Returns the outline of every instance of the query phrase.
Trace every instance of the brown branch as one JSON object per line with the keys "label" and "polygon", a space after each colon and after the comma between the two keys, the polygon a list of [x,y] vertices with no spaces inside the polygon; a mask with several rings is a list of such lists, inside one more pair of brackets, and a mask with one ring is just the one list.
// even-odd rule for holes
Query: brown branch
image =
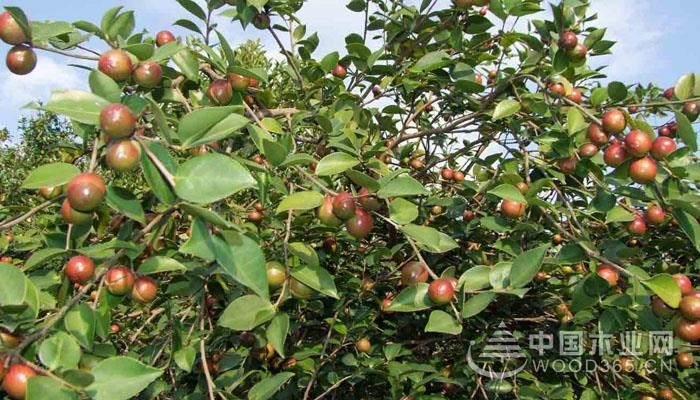
{"label": "brown branch", "polygon": [[22,222],[38,212],[46,208],[55,202],[64,197],[60,195],[57,199],[49,200],[31,209],[24,214],[16,217],[7,221],[0,223],[0,230],[8,229]]}

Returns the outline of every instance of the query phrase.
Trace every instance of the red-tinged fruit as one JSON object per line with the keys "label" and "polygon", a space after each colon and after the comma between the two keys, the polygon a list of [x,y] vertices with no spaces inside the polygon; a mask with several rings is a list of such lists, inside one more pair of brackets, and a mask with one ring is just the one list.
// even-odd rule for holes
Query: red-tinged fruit
{"label": "red-tinged fruit", "polygon": [[355,216],[347,220],[345,224],[347,230],[349,234],[357,239],[362,239],[366,237],[370,233],[373,228],[373,219],[371,215],[365,210],[361,208],[356,208],[355,212]]}
{"label": "red-tinged fruit", "polygon": [[577,36],[574,32],[570,31],[564,31],[560,36],[558,43],[560,47],[567,51],[574,49],[578,45],[578,40]]}
{"label": "red-tinged fruit", "polygon": [[233,95],[233,89],[229,81],[229,80],[220,79],[212,81],[207,91],[207,95],[213,104],[221,106],[229,104],[231,102]]}
{"label": "red-tinged fruit", "polygon": [[665,220],[665,213],[664,209],[660,206],[656,205],[650,205],[645,212],[645,218],[648,223],[652,225],[657,225],[662,224]]}
{"label": "red-tinged fruit", "polygon": [[694,362],[694,358],[692,354],[690,353],[679,353],[676,357],[676,362],[679,367],[686,368],[690,368]]}
{"label": "red-tinged fruit", "polygon": [[677,320],[674,330],[676,337],[688,342],[695,342],[700,341],[700,321],[691,321],[684,318],[681,318]]}
{"label": "red-tinged fruit", "polygon": [[111,142],[107,147],[105,157],[105,161],[108,167],[116,171],[123,172],[134,170],[140,163],[141,149],[139,144],[137,141],[129,139],[120,140]]}
{"label": "red-tinged fruit", "polygon": [[671,99],[674,97],[675,93],[674,87],[670,87],[666,89],[665,89],[662,95],[665,98],[670,100]]}
{"label": "red-tinged fruit", "polygon": [[239,92],[246,92],[248,88],[251,80],[247,77],[236,73],[228,73],[228,80],[233,90]]}
{"label": "red-tinged fruit", "polygon": [[31,47],[24,45],[16,45],[9,50],[6,57],[6,66],[11,72],[17,75],[27,75],[35,69],[37,62],[37,55]]}
{"label": "red-tinged fruit", "polygon": [[652,158],[648,157],[644,157],[635,160],[630,163],[629,171],[629,175],[632,180],[637,183],[642,184],[648,184],[654,182],[657,174],[657,169],[656,162]]}
{"label": "red-tinged fruit", "polygon": [[566,158],[560,159],[557,163],[558,167],[564,174],[569,175],[574,174],[579,160],[575,155]]}
{"label": "red-tinged fruit", "polygon": [[503,199],[500,206],[502,214],[508,218],[515,219],[519,218],[524,215],[526,207],[525,204],[519,202],[506,199]]}
{"label": "red-tinged fruit", "polygon": [[347,75],[347,71],[346,67],[340,64],[338,64],[333,68],[332,72],[332,75],[337,78],[342,79],[344,79]]}
{"label": "red-tinged fruit", "polygon": [[454,172],[452,169],[448,168],[443,168],[441,171],[441,176],[443,180],[452,180],[454,173]]}
{"label": "red-tinged fruit", "polygon": [[525,182],[522,181],[515,184],[516,188],[520,191],[519,192],[524,195],[528,193],[529,189],[529,185]]}
{"label": "red-tinged fruit", "polygon": [[163,73],[162,67],[157,62],[145,61],[137,65],[133,72],[134,81],[139,85],[145,88],[153,88],[159,85],[162,79]]}
{"label": "red-tinged fruit", "polygon": [[647,227],[646,222],[643,217],[638,215],[627,225],[627,229],[630,234],[637,235],[642,235],[646,233]]}
{"label": "red-tinged fruit", "polygon": [[548,87],[549,92],[554,95],[560,96],[564,96],[566,91],[564,85],[560,83],[551,83]]}
{"label": "red-tinged fruit", "polygon": [[21,364],[14,364],[9,367],[1,385],[3,389],[12,399],[21,400],[25,399],[29,379],[37,375],[36,371],[27,365]]}
{"label": "red-tinged fruit", "polygon": [[428,269],[425,265],[420,262],[416,261],[411,261],[405,265],[402,269],[401,276],[401,280],[402,284],[407,286],[416,284],[417,283],[422,283],[427,282],[429,275]]}
{"label": "red-tinged fruit", "polygon": [[12,45],[18,45],[29,41],[29,39],[12,15],[9,12],[5,11],[0,16],[0,39],[6,43]]}
{"label": "red-tinged fruit", "polygon": [[681,110],[684,115],[688,118],[690,122],[694,122],[698,117],[700,113],[700,108],[697,102],[693,101],[687,101],[689,102],[685,102]]}
{"label": "red-tinged fruit", "polygon": [[322,224],[330,227],[334,227],[339,226],[343,221],[336,217],[333,211],[333,202],[334,198],[327,195],[324,199],[323,203],[318,209],[317,215]]}
{"label": "red-tinged fruit", "polygon": [[605,264],[601,264],[597,267],[596,272],[600,277],[604,279],[612,286],[617,286],[619,279],[619,272],[613,267],[609,265]]}
{"label": "red-tinged fruit", "polygon": [[72,283],[77,283],[83,285],[93,279],[95,275],[95,264],[90,258],[82,255],[78,255],[69,259],[64,268],[64,272],[68,280]]}
{"label": "red-tinged fruit", "polygon": [[575,61],[580,61],[584,59],[585,59],[586,55],[587,55],[588,49],[586,45],[582,43],[578,43],[574,48],[568,51],[568,54],[571,59]]}
{"label": "red-tinged fruit", "polygon": [[700,297],[692,296],[684,296],[681,300],[679,307],[679,309],[684,318],[690,321],[696,321],[700,320]]}
{"label": "red-tinged fruit", "polygon": [[156,299],[157,295],[158,287],[158,283],[153,279],[147,276],[139,276],[134,282],[131,292],[131,298],[136,301],[140,303],[145,304],[150,303]]}
{"label": "red-tinged fruit", "polygon": [[366,209],[370,211],[375,211],[381,208],[381,203],[377,197],[369,191],[369,189],[362,187],[358,193],[358,200],[361,205]]}
{"label": "red-tinged fruit", "polygon": [[626,121],[625,116],[623,112],[617,109],[613,109],[607,111],[603,116],[602,121],[602,125],[603,131],[609,134],[618,134],[625,130],[626,125]]}
{"label": "red-tinged fruit", "polygon": [[113,79],[118,82],[125,81],[131,77],[133,66],[132,60],[128,53],[119,49],[112,49],[105,52],[99,57],[98,66],[99,70]]}
{"label": "red-tinged fruit", "polygon": [[566,96],[566,98],[577,104],[581,103],[583,99],[581,90],[577,88],[573,88],[571,93],[570,94]]}
{"label": "red-tinged fruit", "polygon": [[86,172],[76,176],[67,184],[66,189],[67,199],[73,209],[83,212],[90,212],[94,210],[101,204],[105,197],[106,193],[106,188],[104,182],[100,176],[90,172]]}
{"label": "red-tinged fruit", "polygon": [[350,193],[346,192],[341,192],[336,195],[333,200],[333,211],[334,215],[342,220],[347,220],[355,216],[355,209],[356,211],[355,201],[353,197]]}
{"label": "red-tinged fruit", "polygon": [[671,137],[660,136],[653,141],[651,149],[651,153],[654,158],[658,160],[662,160],[675,151],[676,151],[677,147],[676,143]]}
{"label": "red-tinged fruit", "polygon": [[176,40],[176,39],[173,33],[169,31],[165,30],[164,30],[157,33],[155,38],[157,47],[161,47],[167,44]]}
{"label": "red-tinged fruit", "polygon": [[103,108],[100,113],[100,129],[104,132],[112,139],[119,139],[131,136],[135,130],[136,126],[136,117],[129,107],[123,104],[117,103],[113,103]]}
{"label": "red-tinged fruit", "polygon": [[52,200],[56,198],[62,194],[63,190],[61,186],[56,186],[54,187],[43,187],[39,189],[39,192],[40,196],[47,200]]}
{"label": "red-tinged fruit", "polygon": [[609,139],[608,135],[603,130],[601,126],[596,123],[590,123],[587,130],[587,136],[589,141],[594,144],[598,146],[602,146],[608,143]]}
{"label": "red-tinged fruit", "polygon": [[662,299],[657,296],[653,296],[651,299],[651,307],[654,314],[659,317],[664,318],[669,318],[675,315],[676,311],[667,305]]}
{"label": "red-tinged fruit", "polygon": [[460,183],[464,181],[465,179],[465,174],[461,171],[455,171],[453,172],[453,176],[452,178],[455,183]]}
{"label": "red-tinged fruit", "polygon": [[119,296],[125,295],[131,291],[135,282],[135,276],[132,270],[125,266],[112,266],[105,275],[104,281],[105,286],[111,294]]}
{"label": "red-tinged fruit", "polygon": [[613,167],[617,167],[621,165],[629,156],[627,150],[619,142],[615,140],[610,146],[608,146],[604,152],[604,162],[608,165]]}
{"label": "red-tinged fruit", "polygon": [[443,305],[449,303],[452,299],[454,295],[455,290],[455,286],[451,280],[446,278],[439,278],[430,283],[428,290],[428,296],[432,302],[438,305]]}
{"label": "red-tinged fruit", "polygon": [[594,156],[598,153],[599,149],[595,144],[591,143],[584,143],[579,147],[578,152],[579,155],[584,158],[590,158]]}
{"label": "red-tinged fruit", "polygon": [[75,225],[80,225],[88,223],[92,220],[92,213],[81,212],[72,208],[67,198],[62,204],[60,211],[60,213],[63,218],[67,223]]}
{"label": "red-tinged fruit", "polygon": [[667,125],[662,125],[664,126],[659,127],[657,133],[658,131],[659,136],[667,137],[671,137],[672,135],[672,133],[670,129]]}
{"label": "red-tinged fruit", "polygon": [[678,273],[673,275],[673,277],[676,281],[683,295],[687,295],[693,291],[693,286],[691,281],[688,276],[682,273]]}
{"label": "red-tinged fruit", "polygon": [[652,146],[652,141],[651,137],[644,132],[637,130],[632,130],[626,135],[624,143],[628,151],[632,156],[636,157],[640,157],[644,156],[651,150]]}

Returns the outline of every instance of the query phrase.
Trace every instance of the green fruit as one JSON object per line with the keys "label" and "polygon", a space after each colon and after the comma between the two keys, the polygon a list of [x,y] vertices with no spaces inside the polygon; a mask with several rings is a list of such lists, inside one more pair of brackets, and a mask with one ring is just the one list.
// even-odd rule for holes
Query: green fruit
{"label": "green fruit", "polygon": [[72,208],[68,200],[66,199],[61,206],[60,213],[66,222],[70,224],[76,225],[80,225],[89,223],[92,219],[92,213],[81,212],[76,210]]}
{"label": "green fruit", "polygon": [[323,203],[318,209],[317,213],[318,217],[322,224],[331,227],[336,227],[342,224],[342,220],[338,219],[333,212],[333,197],[325,196]]}
{"label": "green fruit", "polygon": [[281,287],[284,283],[286,279],[286,270],[284,266],[280,263],[276,261],[270,261],[266,263],[266,270],[268,286],[273,289]]}
{"label": "green fruit", "polygon": [[297,280],[291,277],[290,282],[290,291],[292,296],[297,299],[306,299],[310,298],[313,293],[313,289]]}

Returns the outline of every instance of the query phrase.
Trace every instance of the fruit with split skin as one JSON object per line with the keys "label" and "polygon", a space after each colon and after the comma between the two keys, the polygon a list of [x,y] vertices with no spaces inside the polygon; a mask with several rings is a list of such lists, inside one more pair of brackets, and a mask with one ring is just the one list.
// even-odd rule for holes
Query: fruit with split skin
{"label": "fruit with split skin", "polygon": [[512,219],[516,219],[524,215],[526,207],[526,205],[522,203],[513,200],[503,199],[501,203],[501,213],[505,216]]}
{"label": "fruit with split skin", "polygon": [[158,283],[153,279],[147,276],[141,276],[135,279],[131,292],[131,298],[136,301],[140,303],[145,304],[150,303],[156,299],[157,295],[158,287]]}

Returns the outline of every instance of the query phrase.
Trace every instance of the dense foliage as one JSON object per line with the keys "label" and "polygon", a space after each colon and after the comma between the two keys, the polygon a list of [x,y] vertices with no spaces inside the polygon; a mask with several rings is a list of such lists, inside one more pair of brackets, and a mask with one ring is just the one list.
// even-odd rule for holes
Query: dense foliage
{"label": "dense foliage", "polygon": [[[363,399],[522,398],[528,399],[695,398],[700,379],[691,354],[700,340],[700,295],[693,288],[700,242],[697,139],[693,124],[699,114],[700,78],[688,73],[672,88],[624,84],[590,66],[589,60],[614,48],[583,0],[566,0],[549,6],[538,0],[456,0],[445,8],[430,0],[415,6],[392,0],[351,0],[346,6],[365,20],[365,31],[347,35],[345,50],[317,55],[321,38],[296,17],[303,0],[207,0],[205,8],[190,0],[176,0],[192,17],[174,22],[192,34],[178,39],[166,29],[154,35],[136,29],[135,13],[118,7],[108,11],[98,26],[90,22],[32,21],[16,6],[0,16],[0,39],[11,45],[6,64],[13,73],[29,74],[46,50],[91,63],[89,91],[56,91],[34,119],[23,122],[21,142],[1,147],[0,290],[3,390],[14,399]],[[219,32],[213,14],[274,38],[285,61],[272,61],[257,42],[235,43]],[[562,334],[581,331],[583,356],[562,354]],[[668,351],[654,351],[648,340],[667,330],[676,336]],[[643,343],[627,355],[622,350],[628,332],[639,334]],[[544,362],[561,362],[564,367],[536,368]],[[525,30],[514,30],[518,19],[529,19]],[[535,14],[551,6],[551,21]],[[532,338],[553,337],[549,346]],[[518,343],[518,351],[498,345]],[[496,350],[489,360],[478,354]]]}

